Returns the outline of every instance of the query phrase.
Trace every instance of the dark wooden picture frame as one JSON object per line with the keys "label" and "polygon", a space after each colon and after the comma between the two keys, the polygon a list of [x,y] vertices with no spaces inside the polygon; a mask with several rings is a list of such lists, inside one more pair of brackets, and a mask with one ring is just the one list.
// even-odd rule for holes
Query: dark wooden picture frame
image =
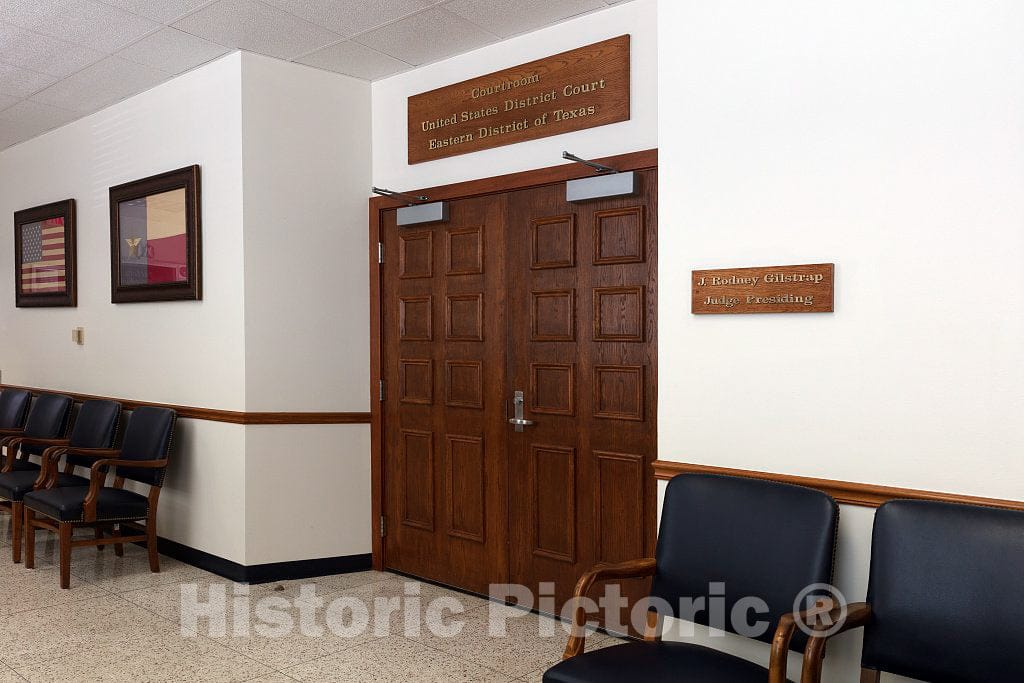
{"label": "dark wooden picture frame", "polygon": [[[16,307],[22,308],[35,307],[77,307],[76,248],[76,208],[74,198],[49,204],[15,212],[14,217],[15,239],[15,289]],[[37,293],[26,291],[23,275],[23,253],[24,226],[59,218],[63,220],[64,274],[64,291]],[[42,240],[40,235],[40,249]]]}
{"label": "dark wooden picture frame", "polygon": [[[109,188],[110,216],[111,276],[111,303],[150,302],[180,300],[202,300],[201,203],[200,166],[194,165]],[[124,284],[122,276],[122,233],[120,204],[169,192],[185,189],[185,257],[186,277],[179,281],[139,284]]]}

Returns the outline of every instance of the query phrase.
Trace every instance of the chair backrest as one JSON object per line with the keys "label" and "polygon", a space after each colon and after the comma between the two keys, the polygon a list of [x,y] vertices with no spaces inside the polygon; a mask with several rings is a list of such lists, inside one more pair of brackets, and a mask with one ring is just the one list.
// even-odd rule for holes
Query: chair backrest
{"label": "chair backrest", "polygon": [[865,630],[862,667],[938,683],[959,682],[1024,681],[1024,512],[974,506],[922,501],[896,500],[882,505],[875,515],[868,596],[873,618]]}
{"label": "chair backrest", "polygon": [[[803,591],[814,584],[829,584],[832,578],[839,509],[834,500],[825,493],[803,487],[748,478],[685,473],[670,480],[666,491],[656,553],[657,570],[652,583],[651,595],[667,602],[673,609],[672,616],[770,642],[782,615],[792,612]],[[769,624],[762,634],[752,633],[731,618],[736,603],[750,624],[760,620]],[[746,610],[751,598],[763,600],[768,612],[749,617]],[[806,636],[798,629],[791,642],[791,649],[801,652],[806,645]],[[703,598],[704,609],[694,614],[680,613],[680,604],[699,606]],[[708,609],[716,601],[724,601],[724,609]],[[805,603],[795,608],[806,609]]]}
{"label": "chair backrest", "polygon": [[[117,402],[105,400],[90,400],[82,403],[69,439],[71,447],[107,449],[112,447],[116,436],[122,406]],[[92,457],[68,456],[68,463],[88,467],[95,461]]]}
{"label": "chair backrest", "polygon": [[[24,431],[24,436],[45,439],[56,439],[64,437],[67,433],[73,406],[73,399],[65,395],[49,394],[41,394],[33,402],[26,421]],[[39,455],[44,451],[45,447],[30,445],[26,445],[22,450],[24,454]]]}
{"label": "chair backrest", "polygon": [[[144,406],[134,409],[128,421],[121,449],[121,458],[131,460],[158,460],[168,458],[176,415],[175,411],[170,409]],[[119,466],[116,475],[155,486],[162,486],[166,468],[150,469]]]}
{"label": "chair backrest", "polygon": [[18,429],[23,428],[31,400],[31,393],[25,390],[5,389],[0,394],[0,429]]}

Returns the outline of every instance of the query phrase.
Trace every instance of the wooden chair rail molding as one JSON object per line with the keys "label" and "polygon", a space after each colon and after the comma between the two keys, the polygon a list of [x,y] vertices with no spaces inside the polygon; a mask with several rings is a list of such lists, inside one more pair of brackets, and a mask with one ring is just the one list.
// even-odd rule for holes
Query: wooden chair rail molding
{"label": "wooden chair rail molding", "polygon": [[660,480],[667,480],[681,473],[697,473],[739,476],[792,484],[819,490],[831,495],[838,503],[876,508],[891,499],[911,499],[976,505],[1024,511],[1024,501],[1007,500],[877,485],[763,472],[661,460],[653,462],[654,476]]}
{"label": "wooden chair rail molding", "polygon": [[4,384],[0,384],[0,389],[20,389],[29,391],[36,395],[43,393],[58,393],[72,397],[77,402],[92,400],[110,400],[120,402],[127,411],[142,406],[151,406],[174,409],[180,418],[246,425],[351,424],[371,424],[371,412],[246,412],[214,409],[132,400],[55,390]]}

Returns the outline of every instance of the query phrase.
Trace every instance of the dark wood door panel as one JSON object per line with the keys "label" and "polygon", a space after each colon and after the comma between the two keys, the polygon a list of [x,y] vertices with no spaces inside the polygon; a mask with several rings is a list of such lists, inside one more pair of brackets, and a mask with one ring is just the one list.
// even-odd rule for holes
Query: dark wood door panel
{"label": "dark wood door panel", "polygon": [[385,252],[382,323],[382,352],[386,395],[383,411],[385,442],[385,513],[388,520],[385,548],[386,566],[429,579],[484,593],[490,582],[503,582],[507,573],[505,480],[504,373],[486,372],[487,367],[504,368],[506,337],[503,249],[487,250],[484,245],[504,241],[505,198],[493,196],[451,202],[449,223],[406,229],[397,228],[394,212],[384,212],[382,230]]}
{"label": "dark wood door panel", "polygon": [[[656,412],[656,174],[643,171],[640,196],[567,204],[561,184],[525,190],[510,194],[508,228],[508,280],[518,281],[509,305],[508,388],[525,391],[526,418],[535,422],[521,433],[509,432],[510,579],[537,589],[542,582],[554,582],[557,609],[569,599],[578,575],[593,566],[653,554],[655,490],[647,471],[655,458]],[[644,596],[647,587],[637,581],[624,587],[631,600]]]}

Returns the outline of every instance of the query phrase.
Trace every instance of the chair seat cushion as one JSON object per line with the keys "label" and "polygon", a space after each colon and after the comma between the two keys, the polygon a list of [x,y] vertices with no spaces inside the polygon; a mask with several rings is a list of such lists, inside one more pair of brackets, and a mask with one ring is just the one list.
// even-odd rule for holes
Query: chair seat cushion
{"label": "chair seat cushion", "polygon": [[[27,508],[58,521],[84,521],[84,502],[89,486],[74,486],[30,492],[24,496],[24,503]],[[100,489],[97,505],[97,520],[112,521],[141,519],[146,517],[148,512],[148,497],[126,490],[105,487]]]}
{"label": "chair seat cushion", "polygon": [[[11,501],[21,501],[26,494],[32,491],[39,474],[37,470],[22,470],[8,473],[0,474],[0,499]],[[82,477],[61,473],[57,477],[57,487],[63,487],[76,486],[74,487],[88,486],[89,481]]]}
{"label": "chair seat cushion", "polygon": [[664,642],[634,642],[591,651],[561,662],[548,670],[543,677],[543,683],[607,683],[635,680],[649,683],[765,683],[768,673],[766,669],[750,662],[713,649],[687,643]]}

